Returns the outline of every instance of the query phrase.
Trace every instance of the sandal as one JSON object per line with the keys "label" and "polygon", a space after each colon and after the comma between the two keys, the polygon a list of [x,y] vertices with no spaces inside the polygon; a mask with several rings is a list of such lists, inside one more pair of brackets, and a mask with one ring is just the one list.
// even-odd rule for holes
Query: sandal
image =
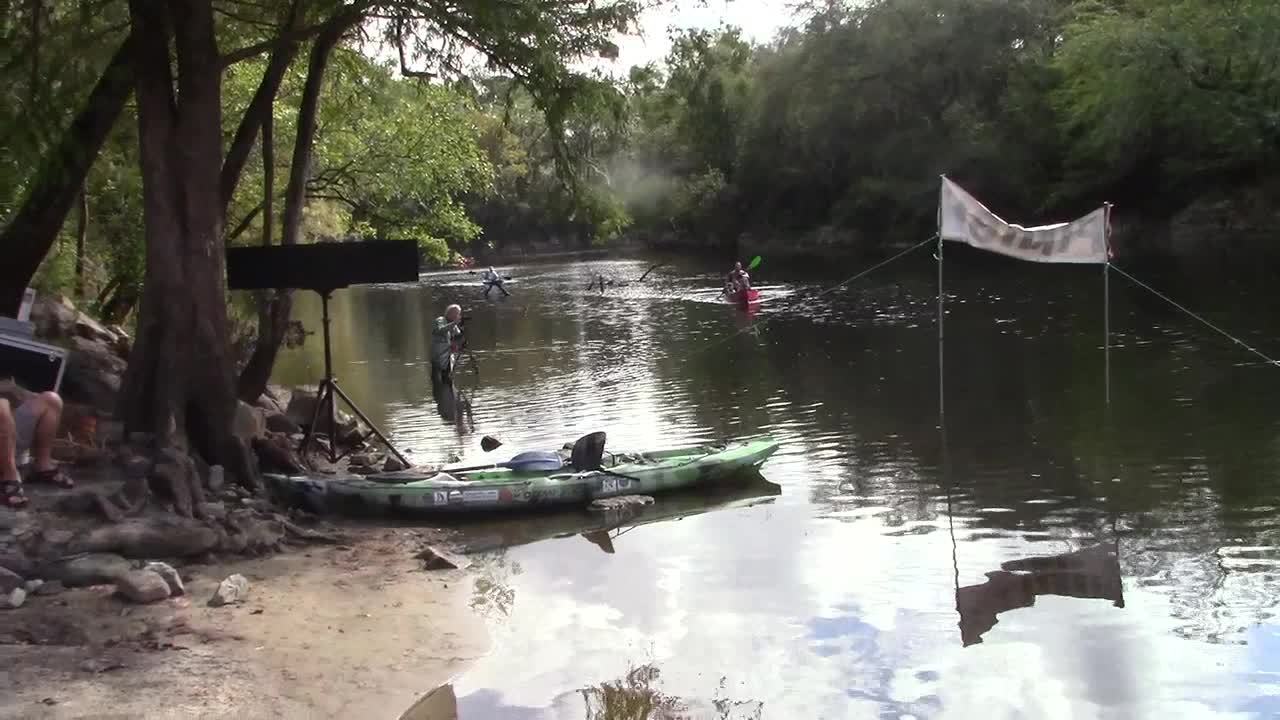
{"label": "sandal", "polygon": [[24,492],[22,483],[18,481],[6,481],[0,483],[0,500],[2,500],[4,506],[13,509],[25,507],[29,501]]}
{"label": "sandal", "polygon": [[61,467],[54,467],[56,468],[41,471],[37,470],[32,472],[27,481],[33,483],[38,483],[51,484],[66,489],[74,488],[75,484],[74,481],[62,471]]}

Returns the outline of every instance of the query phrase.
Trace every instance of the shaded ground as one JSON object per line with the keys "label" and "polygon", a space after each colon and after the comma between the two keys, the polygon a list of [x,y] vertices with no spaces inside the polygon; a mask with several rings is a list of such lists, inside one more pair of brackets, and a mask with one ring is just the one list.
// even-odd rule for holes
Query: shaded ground
{"label": "shaded ground", "polygon": [[[179,568],[187,583],[188,595],[148,606],[131,605],[111,595],[110,586],[65,591],[49,597],[35,596],[18,610],[0,612],[0,718],[138,718],[355,717],[399,712],[483,653],[487,642],[482,623],[466,608],[473,582],[463,571],[424,572],[413,556],[425,539],[420,531],[401,529],[359,529],[350,545],[315,548],[266,558]],[[248,600],[242,605],[214,608],[205,605],[221,578],[238,571],[251,581]]]}

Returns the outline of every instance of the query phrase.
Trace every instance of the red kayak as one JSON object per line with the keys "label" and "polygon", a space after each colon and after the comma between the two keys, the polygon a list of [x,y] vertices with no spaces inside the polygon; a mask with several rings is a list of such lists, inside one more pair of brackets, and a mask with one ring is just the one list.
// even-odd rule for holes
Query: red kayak
{"label": "red kayak", "polygon": [[727,295],[730,302],[740,306],[745,306],[759,301],[759,292],[753,288],[748,289],[735,292]]}

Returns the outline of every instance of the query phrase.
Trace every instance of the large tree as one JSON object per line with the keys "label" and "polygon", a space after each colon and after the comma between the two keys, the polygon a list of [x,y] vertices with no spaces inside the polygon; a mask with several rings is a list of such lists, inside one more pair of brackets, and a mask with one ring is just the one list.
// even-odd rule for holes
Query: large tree
{"label": "large tree", "polygon": [[[135,68],[147,251],[147,266],[134,353],[122,389],[121,414],[128,429],[154,432],[163,445],[191,446],[211,461],[225,464],[243,482],[255,481],[246,448],[231,433],[235,402],[233,365],[230,353],[222,249],[227,192],[223,179],[221,75],[225,60],[218,52],[213,0],[130,0],[130,20],[136,42]],[[624,29],[637,9],[632,2],[600,3],[593,0],[571,0],[564,2],[519,2],[498,13],[434,3],[345,4],[329,9],[327,18],[310,26],[318,33],[313,48],[286,197],[284,232],[286,242],[295,237],[310,166],[310,138],[327,55],[346,29],[366,19],[382,22],[407,74],[439,76],[456,70],[462,49],[477,50],[525,84],[557,126],[577,84],[565,60],[607,47],[608,34]],[[266,46],[278,48],[291,38],[276,37]],[[292,18],[283,34],[294,34]],[[270,102],[250,109],[270,110]]]}

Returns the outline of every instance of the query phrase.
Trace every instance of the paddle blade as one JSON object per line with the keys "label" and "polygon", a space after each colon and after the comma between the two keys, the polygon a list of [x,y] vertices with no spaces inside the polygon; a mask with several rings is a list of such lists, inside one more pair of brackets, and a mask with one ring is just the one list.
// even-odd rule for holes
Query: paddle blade
{"label": "paddle blade", "polygon": [[753,270],[757,268],[761,264],[762,260],[762,256],[756,255],[751,261],[748,266],[747,270]]}

